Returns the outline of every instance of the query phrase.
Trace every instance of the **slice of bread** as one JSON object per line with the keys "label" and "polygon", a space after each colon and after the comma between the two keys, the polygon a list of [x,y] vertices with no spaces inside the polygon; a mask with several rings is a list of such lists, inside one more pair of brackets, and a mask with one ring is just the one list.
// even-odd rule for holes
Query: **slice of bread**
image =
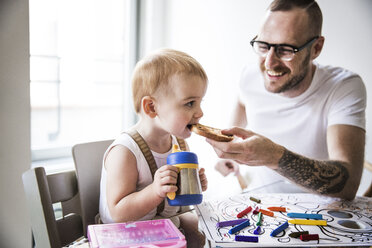
{"label": "slice of bread", "polygon": [[228,142],[233,140],[233,136],[221,134],[221,129],[219,129],[203,125],[198,123],[199,124],[195,124],[191,125],[190,130],[195,133],[204,137],[212,139],[216,141],[223,142]]}

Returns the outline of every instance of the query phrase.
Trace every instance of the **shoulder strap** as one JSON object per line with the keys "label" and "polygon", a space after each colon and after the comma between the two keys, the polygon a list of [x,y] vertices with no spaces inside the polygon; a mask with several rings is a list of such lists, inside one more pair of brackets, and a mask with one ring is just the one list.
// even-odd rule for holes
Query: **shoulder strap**
{"label": "shoulder strap", "polygon": [[177,137],[176,138],[181,150],[184,151],[186,151],[186,145],[185,140]]}
{"label": "shoulder strap", "polygon": [[[154,175],[157,169],[158,169],[154,158],[147,144],[141,135],[134,129],[124,132],[131,136],[134,141],[136,142],[144,156],[150,169],[152,175],[153,181],[154,179]],[[165,202],[163,201],[158,205],[157,209],[157,213],[158,215],[164,210]]]}

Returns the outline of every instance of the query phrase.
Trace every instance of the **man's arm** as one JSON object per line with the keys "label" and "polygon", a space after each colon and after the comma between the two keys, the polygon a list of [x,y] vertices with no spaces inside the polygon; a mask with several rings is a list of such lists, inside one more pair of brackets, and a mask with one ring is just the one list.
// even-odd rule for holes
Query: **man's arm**
{"label": "man's arm", "polygon": [[362,173],[364,157],[365,133],[363,129],[354,126],[344,125],[333,125],[328,128],[327,133],[327,140],[329,156],[329,160],[323,161],[310,159],[294,153],[285,149],[283,156],[279,160],[277,172],[298,184],[320,194],[328,195],[348,199],[353,199],[358,189]]}
{"label": "man's arm", "polygon": [[243,139],[232,142],[218,142],[208,139],[206,141],[213,146],[215,151],[220,158],[232,159],[240,163],[255,166],[266,165],[297,184],[315,193],[346,199],[353,199],[358,189],[363,168],[365,136],[365,131],[358,127],[346,125],[334,125],[328,128],[327,137],[328,149],[330,160],[323,161],[311,159],[292,152],[265,137],[248,130],[237,127],[221,131],[225,134],[234,135]]}
{"label": "man's arm", "polygon": [[239,100],[236,103],[235,108],[234,106],[233,114],[232,116],[230,125],[233,126],[243,127],[244,128],[247,124],[247,120],[246,116],[245,107],[243,103]]}

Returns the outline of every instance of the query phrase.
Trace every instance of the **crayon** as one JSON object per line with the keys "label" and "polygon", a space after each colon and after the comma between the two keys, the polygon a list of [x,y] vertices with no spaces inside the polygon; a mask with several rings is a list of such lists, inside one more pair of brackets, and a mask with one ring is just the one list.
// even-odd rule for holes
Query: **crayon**
{"label": "crayon", "polygon": [[229,234],[233,234],[241,230],[250,225],[250,224],[249,220],[247,220],[243,222],[242,223],[235,226],[228,231]]}
{"label": "crayon", "polygon": [[261,227],[259,226],[254,230],[254,234],[259,235],[261,232]]}
{"label": "crayon", "polygon": [[300,238],[302,241],[315,240],[319,240],[319,235],[317,234],[304,234],[300,236]]}
{"label": "crayon", "polygon": [[275,216],[274,215],[274,213],[270,211],[262,209],[260,209],[259,212],[261,212],[261,213],[271,217]]}
{"label": "crayon", "polygon": [[309,232],[307,231],[302,231],[300,232],[294,232],[289,234],[289,237],[295,238],[299,238],[301,235],[305,234],[309,234]]}
{"label": "crayon", "polygon": [[253,197],[250,197],[250,200],[255,201],[253,202],[261,203],[261,200]]}
{"label": "crayon", "polygon": [[261,226],[262,225],[261,220],[262,222],[262,215],[261,211],[258,215],[258,220],[256,224],[257,226]]}
{"label": "crayon", "polygon": [[284,207],[268,207],[269,210],[279,212],[286,212],[286,208]]}
{"label": "crayon", "polygon": [[252,209],[252,208],[250,205],[248,208],[244,209],[244,210],[237,214],[237,218],[241,218],[245,215],[249,213]]}
{"label": "crayon", "polygon": [[321,214],[315,214],[299,213],[287,213],[287,216],[293,218],[297,218],[312,219],[321,220],[323,219]]}
{"label": "crayon", "polygon": [[259,212],[259,208],[257,205],[256,207],[253,211],[253,214],[258,214]]}
{"label": "crayon", "polygon": [[235,219],[237,220],[232,220],[219,222],[215,225],[218,227],[221,227],[232,226],[240,224],[248,219]]}
{"label": "crayon", "polygon": [[275,229],[271,232],[270,236],[274,237],[280,233],[281,232],[285,230],[289,225],[287,220],[286,222],[281,225]]}
{"label": "crayon", "polygon": [[327,221],[325,220],[309,220],[297,219],[294,219],[287,221],[292,224],[307,225],[318,225],[325,226],[327,225]]}
{"label": "crayon", "polygon": [[258,237],[256,236],[250,236],[236,235],[235,237],[235,241],[253,242],[258,242]]}

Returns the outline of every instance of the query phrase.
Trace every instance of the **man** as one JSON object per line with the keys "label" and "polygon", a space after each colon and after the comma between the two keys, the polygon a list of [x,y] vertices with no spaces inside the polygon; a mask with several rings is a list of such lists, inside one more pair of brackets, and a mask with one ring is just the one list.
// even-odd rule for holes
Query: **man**
{"label": "man", "polygon": [[[278,174],[285,177],[302,189],[315,193],[347,199],[353,199],[358,189],[363,169],[365,138],[365,122],[366,90],[360,76],[341,68],[320,65],[313,61],[321,54],[325,38],[321,35],[322,21],[322,13],[317,3],[312,0],[274,0],[270,6],[259,33],[251,42],[254,50],[259,56],[259,64],[260,74],[246,68],[241,76],[240,87],[241,91],[232,124],[238,126],[222,132],[234,135],[242,139],[226,143],[207,140],[214,148],[218,156],[251,166],[265,166],[265,174],[260,174],[260,179],[263,183]],[[218,170],[223,170],[236,163],[224,160],[216,165]],[[245,126],[249,129],[240,128]]]}

